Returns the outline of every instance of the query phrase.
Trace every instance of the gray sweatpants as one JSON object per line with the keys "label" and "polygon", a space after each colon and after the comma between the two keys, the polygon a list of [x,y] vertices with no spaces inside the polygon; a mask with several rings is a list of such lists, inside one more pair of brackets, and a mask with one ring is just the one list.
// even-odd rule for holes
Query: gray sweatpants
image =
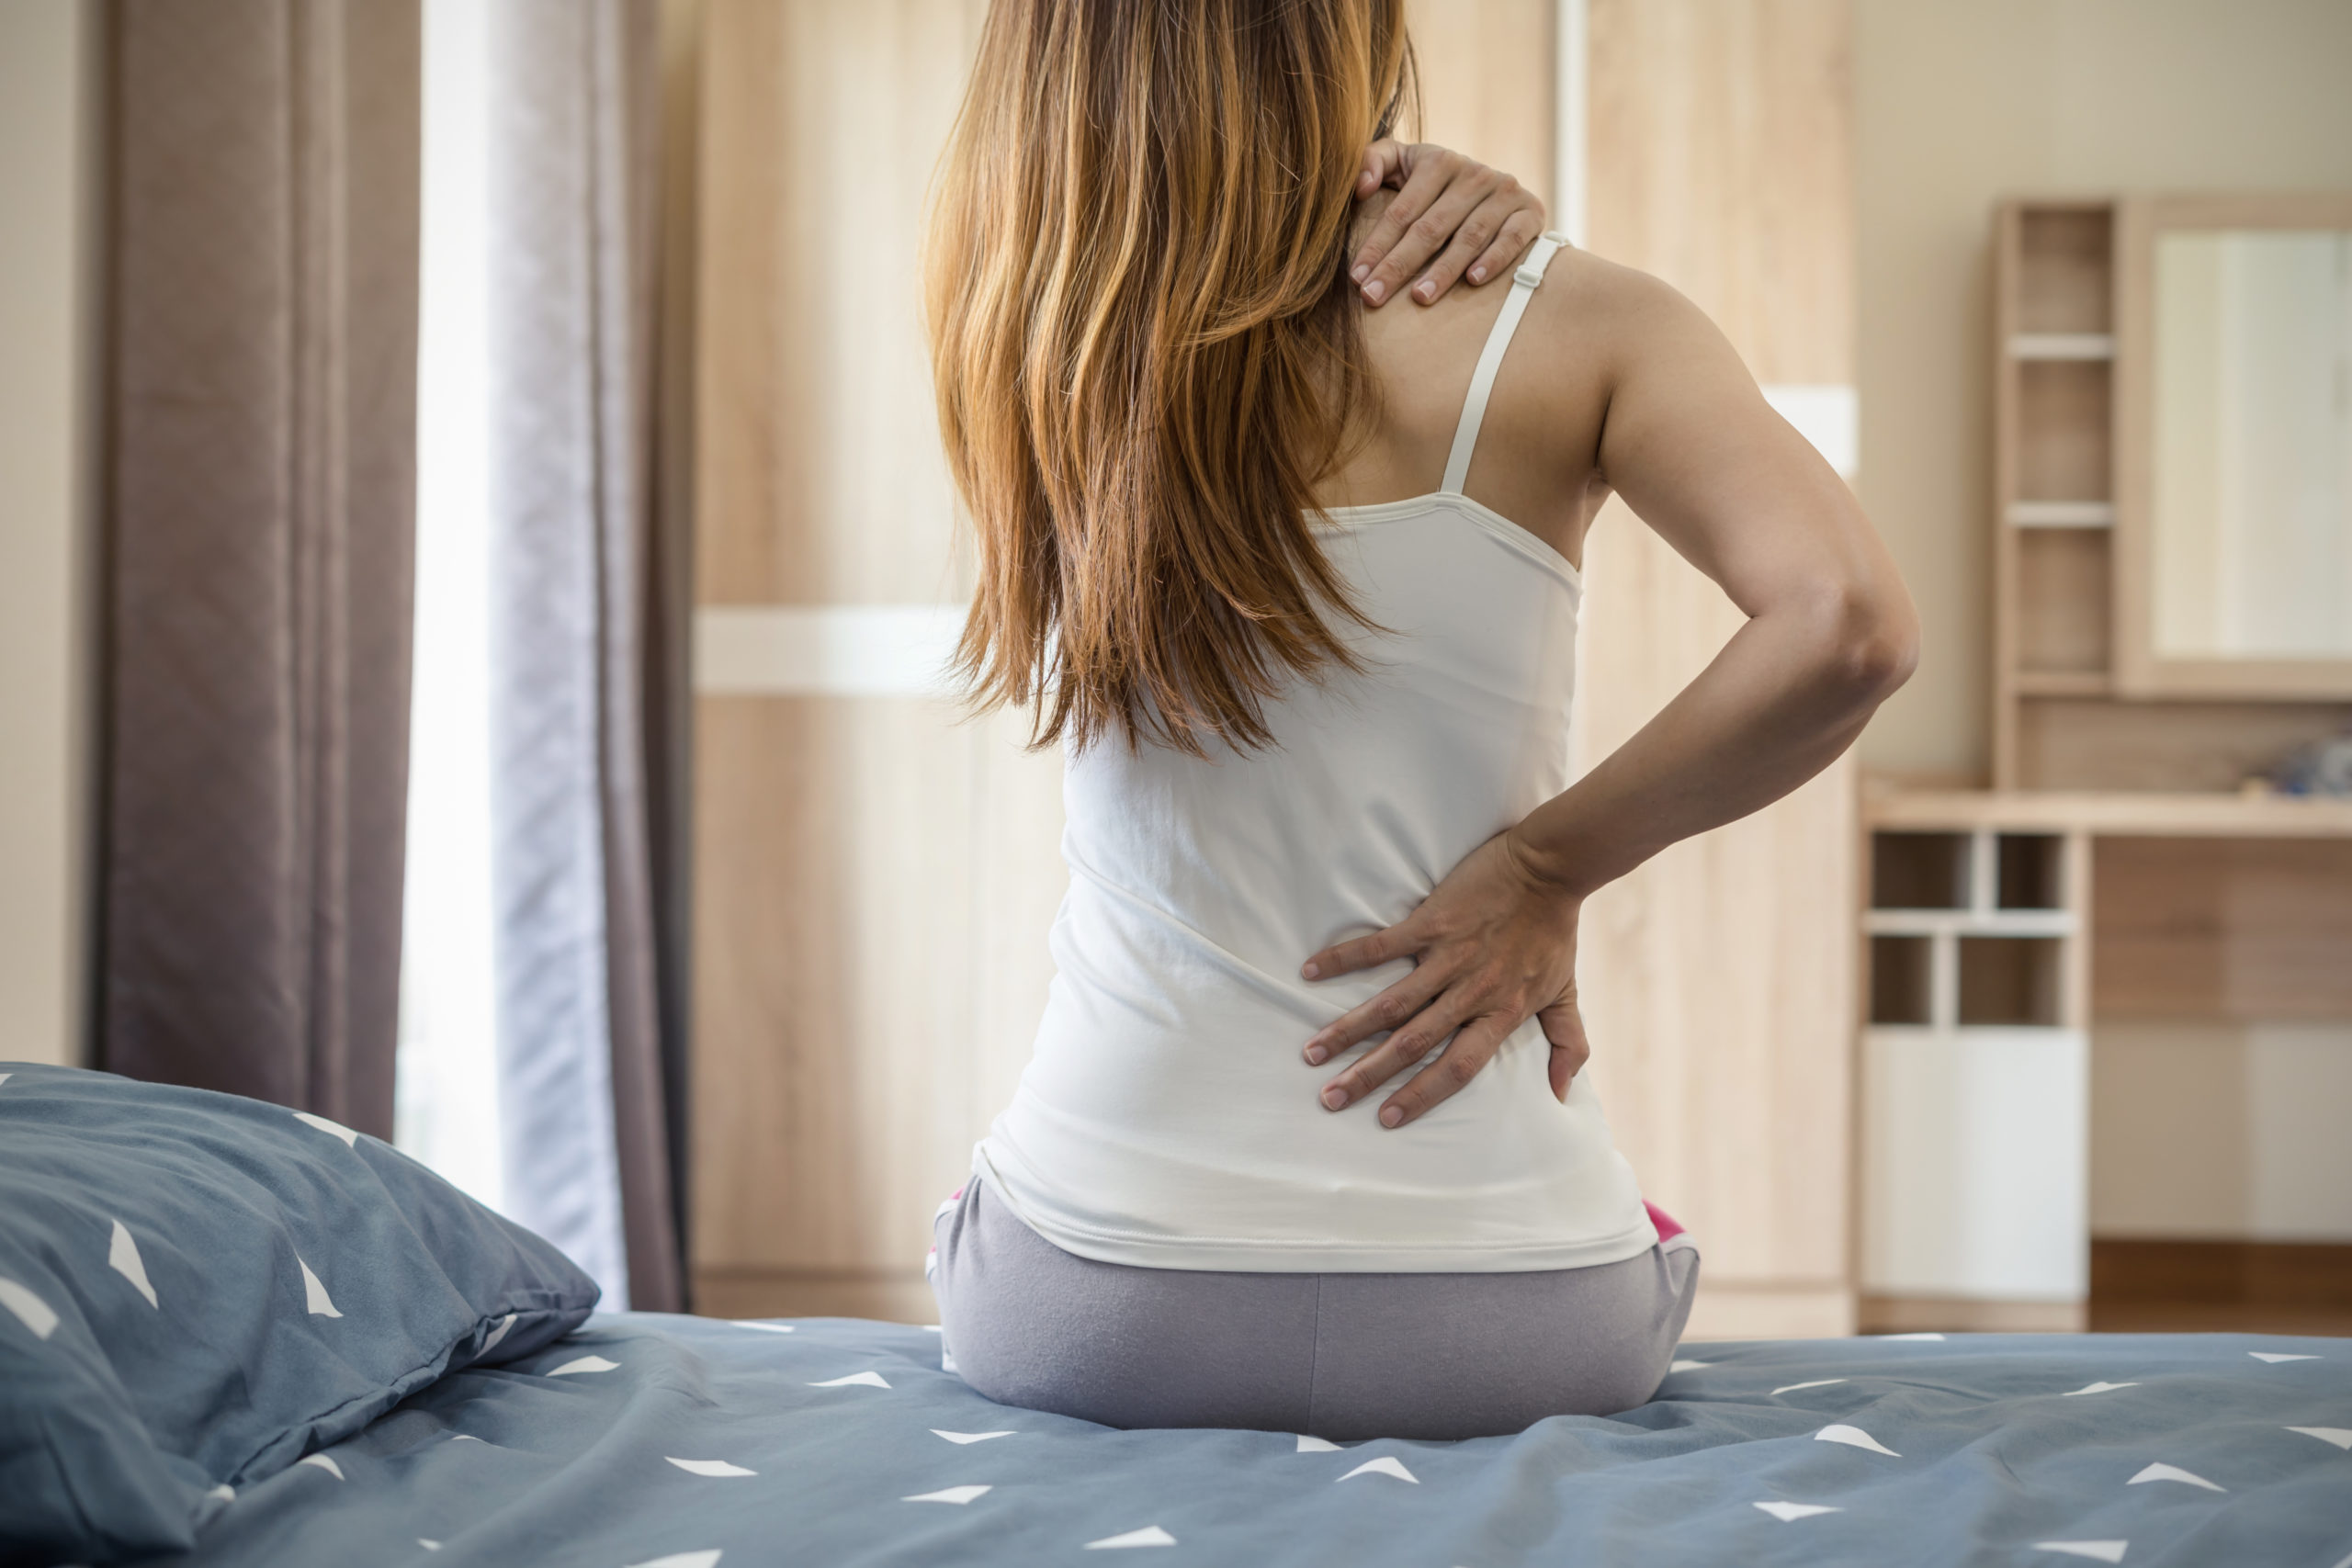
{"label": "gray sweatpants", "polygon": [[1253,1273],[1147,1269],[1083,1258],[1055,1247],[1027,1226],[974,1178],[934,1222],[934,1285],[946,1347],[960,1375],[989,1400],[1124,1427],[1243,1427],[1351,1440],[1382,1437],[1447,1439],[1515,1432],[1554,1414],[1614,1414],[1647,1401],[1664,1378],[1695,1293],[1699,1255],[1685,1238],[1617,1263],[1564,1270],[1498,1273]]}

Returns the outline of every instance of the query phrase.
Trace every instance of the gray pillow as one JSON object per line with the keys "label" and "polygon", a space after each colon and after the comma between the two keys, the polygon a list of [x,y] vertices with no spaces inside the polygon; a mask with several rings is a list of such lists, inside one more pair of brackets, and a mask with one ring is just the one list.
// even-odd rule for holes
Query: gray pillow
{"label": "gray pillow", "polygon": [[555,1247],[492,1213],[386,1145],[326,1121],[254,1100],[67,1068],[0,1062],[0,1563],[111,1561],[192,1545],[195,1525],[234,1487],[262,1480],[350,1434],[447,1370],[524,1356],[578,1326],[595,1304],[597,1287]]}

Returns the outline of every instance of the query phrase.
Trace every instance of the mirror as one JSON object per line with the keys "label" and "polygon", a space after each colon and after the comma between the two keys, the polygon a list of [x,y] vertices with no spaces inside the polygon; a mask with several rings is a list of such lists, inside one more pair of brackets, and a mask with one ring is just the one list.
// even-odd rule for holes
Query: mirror
{"label": "mirror", "polygon": [[2154,235],[2148,630],[2157,660],[2308,660],[2352,659],[2352,230],[2256,228],[2162,229]]}

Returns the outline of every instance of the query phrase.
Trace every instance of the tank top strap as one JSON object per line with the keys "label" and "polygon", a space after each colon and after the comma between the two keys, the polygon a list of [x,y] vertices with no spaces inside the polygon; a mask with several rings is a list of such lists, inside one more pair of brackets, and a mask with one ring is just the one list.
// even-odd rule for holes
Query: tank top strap
{"label": "tank top strap", "polygon": [[1441,489],[1444,494],[1459,494],[1465,481],[1493,383],[1503,357],[1533,294],[1563,241],[1556,234],[1541,235],[1514,274],[1511,288],[1477,362],[1448,458]]}

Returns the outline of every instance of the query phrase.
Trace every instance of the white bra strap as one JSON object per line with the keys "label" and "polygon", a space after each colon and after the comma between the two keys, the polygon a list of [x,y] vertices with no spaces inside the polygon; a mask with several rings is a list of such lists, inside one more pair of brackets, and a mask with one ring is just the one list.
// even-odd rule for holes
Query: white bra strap
{"label": "white bra strap", "polygon": [[1491,390],[1500,363],[1532,296],[1562,240],[1547,233],[1537,240],[1515,273],[1510,293],[1477,362],[1449,456],[1441,489],[1443,493],[1459,493],[1466,478]]}

